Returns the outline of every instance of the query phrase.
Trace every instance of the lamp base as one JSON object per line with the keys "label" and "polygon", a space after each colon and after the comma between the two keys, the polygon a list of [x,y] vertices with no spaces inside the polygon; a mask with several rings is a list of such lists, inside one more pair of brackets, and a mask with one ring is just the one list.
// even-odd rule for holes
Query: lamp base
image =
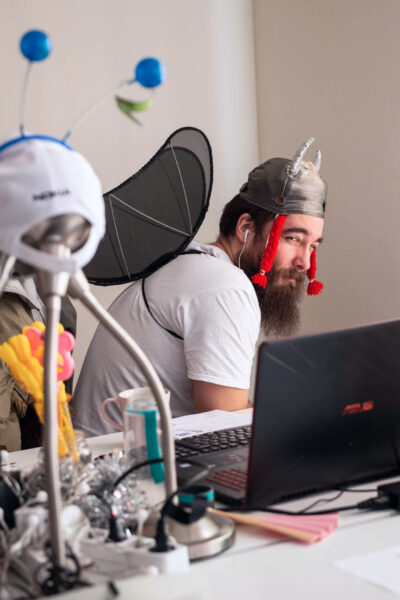
{"label": "lamp base", "polygon": [[171,519],[167,518],[168,524],[168,531],[179,543],[187,546],[189,554],[190,562],[214,556],[226,550],[232,546],[235,538],[235,525],[231,519],[223,516],[211,514],[208,514],[197,521],[188,525],[181,524]]}

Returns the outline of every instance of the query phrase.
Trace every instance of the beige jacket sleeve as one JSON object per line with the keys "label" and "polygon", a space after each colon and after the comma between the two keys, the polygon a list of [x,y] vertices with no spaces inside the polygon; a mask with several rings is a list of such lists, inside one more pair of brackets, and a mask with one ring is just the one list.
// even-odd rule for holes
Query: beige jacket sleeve
{"label": "beige jacket sleeve", "polygon": [[[25,416],[28,405],[32,402],[31,396],[25,391],[20,388],[12,377],[6,365],[0,360],[0,447],[9,451],[19,450],[21,447],[21,436],[18,416]],[[23,327],[32,323],[32,317],[30,311],[27,305],[18,295],[9,293],[4,293],[0,300],[0,344],[8,340],[10,336],[20,333]]]}

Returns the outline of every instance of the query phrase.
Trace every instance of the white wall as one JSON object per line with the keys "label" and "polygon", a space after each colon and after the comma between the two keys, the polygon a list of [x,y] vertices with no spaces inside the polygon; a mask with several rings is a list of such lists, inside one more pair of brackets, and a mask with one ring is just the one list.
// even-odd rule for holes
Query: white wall
{"label": "white wall", "polygon": [[[92,163],[107,190],[137,170],[147,160],[175,128],[192,124],[205,130],[214,149],[215,182],[209,214],[199,236],[204,241],[214,238],[221,208],[245,179],[247,173],[258,161],[274,155],[289,156],[308,135],[314,135],[323,153],[322,173],[330,185],[324,245],[319,253],[319,276],[327,286],[322,296],[305,300],[303,331],[331,328],[397,316],[400,293],[398,273],[400,259],[399,236],[400,130],[399,39],[400,3],[396,0],[334,0],[148,0],[144,3],[137,0],[1,0],[0,64],[3,90],[0,100],[0,134],[4,135],[17,128],[20,93],[26,63],[18,52],[18,39],[28,28],[42,28],[50,33],[54,42],[53,56],[33,69],[27,103],[26,122],[31,131],[61,136],[81,109],[131,73],[135,63],[146,54],[162,57],[169,71],[166,83],[155,93],[155,105],[143,118],[145,126],[138,129],[109,102],[92,115],[70,140]],[[76,357],[79,368],[94,327],[94,321],[80,308]],[[106,306],[119,290],[115,288],[96,288],[96,293]],[[125,94],[132,98],[148,97],[138,86]]]}
{"label": "white wall", "polygon": [[[19,39],[26,30],[34,28],[43,29],[51,35],[55,47],[51,57],[33,68],[27,101],[26,124],[31,132],[61,136],[81,110],[124,78],[130,76],[137,61],[144,56],[157,56],[165,62],[168,74],[165,84],[155,92],[153,109],[143,116],[144,127],[139,128],[117,110],[112,101],[103,105],[85,122],[71,139],[71,144],[89,159],[99,176],[106,191],[128,177],[146,162],[174,129],[186,125],[198,126],[207,134],[213,147],[215,176],[210,210],[199,236],[204,242],[215,238],[221,208],[234,194],[258,159],[258,144],[256,118],[252,0],[117,0],[2,0],[0,7],[2,34],[0,38],[0,63],[3,91],[0,100],[0,136],[17,129],[20,94],[26,63],[18,51]],[[79,308],[78,335],[75,357],[79,369],[95,324],[84,308]],[[106,306],[122,288],[94,288],[97,295]],[[133,99],[148,97],[148,92],[134,86],[123,94]]]}
{"label": "white wall", "polygon": [[307,299],[304,312],[303,331],[338,327],[399,316],[400,292],[399,270],[400,264],[399,226],[400,210],[400,83],[399,71],[400,39],[399,34],[400,4],[398,0],[301,0],[254,0],[260,158],[290,155],[303,140],[313,135],[323,153],[321,173],[328,182],[328,202],[324,243],[319,254],[318,275],[327,287],[320,297]]}

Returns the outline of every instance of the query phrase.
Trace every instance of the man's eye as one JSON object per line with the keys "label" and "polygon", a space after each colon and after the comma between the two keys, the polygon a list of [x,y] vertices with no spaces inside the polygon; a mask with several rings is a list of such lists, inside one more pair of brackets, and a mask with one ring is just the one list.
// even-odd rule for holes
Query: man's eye
{"label": "man's eye", "polygon": [[292,242],[297,243],[299,243],[299,238],[295,236],[286,236],[285,239]]}

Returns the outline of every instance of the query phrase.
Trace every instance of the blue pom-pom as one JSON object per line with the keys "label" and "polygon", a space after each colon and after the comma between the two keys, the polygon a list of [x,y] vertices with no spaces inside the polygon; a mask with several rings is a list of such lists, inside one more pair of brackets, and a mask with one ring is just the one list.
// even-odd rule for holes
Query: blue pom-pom
{"label": "blue pom-pom", "polygon": [[141,60],[136,66],[135,71],[135,79],[143,86],[149,88],[157,87],[159,85],[163,82],[166,76],[166,69],[163,63],[159,59],[149,57]]}
{"label": "blue pom-pom", "polygon": [[38,30],[30,30],[22,36],[20,43],[20,49],[25,58],[26,58],[30,61],[41,61],[47,58],[52,49],[52,42],[50,37],[45,32]]}

